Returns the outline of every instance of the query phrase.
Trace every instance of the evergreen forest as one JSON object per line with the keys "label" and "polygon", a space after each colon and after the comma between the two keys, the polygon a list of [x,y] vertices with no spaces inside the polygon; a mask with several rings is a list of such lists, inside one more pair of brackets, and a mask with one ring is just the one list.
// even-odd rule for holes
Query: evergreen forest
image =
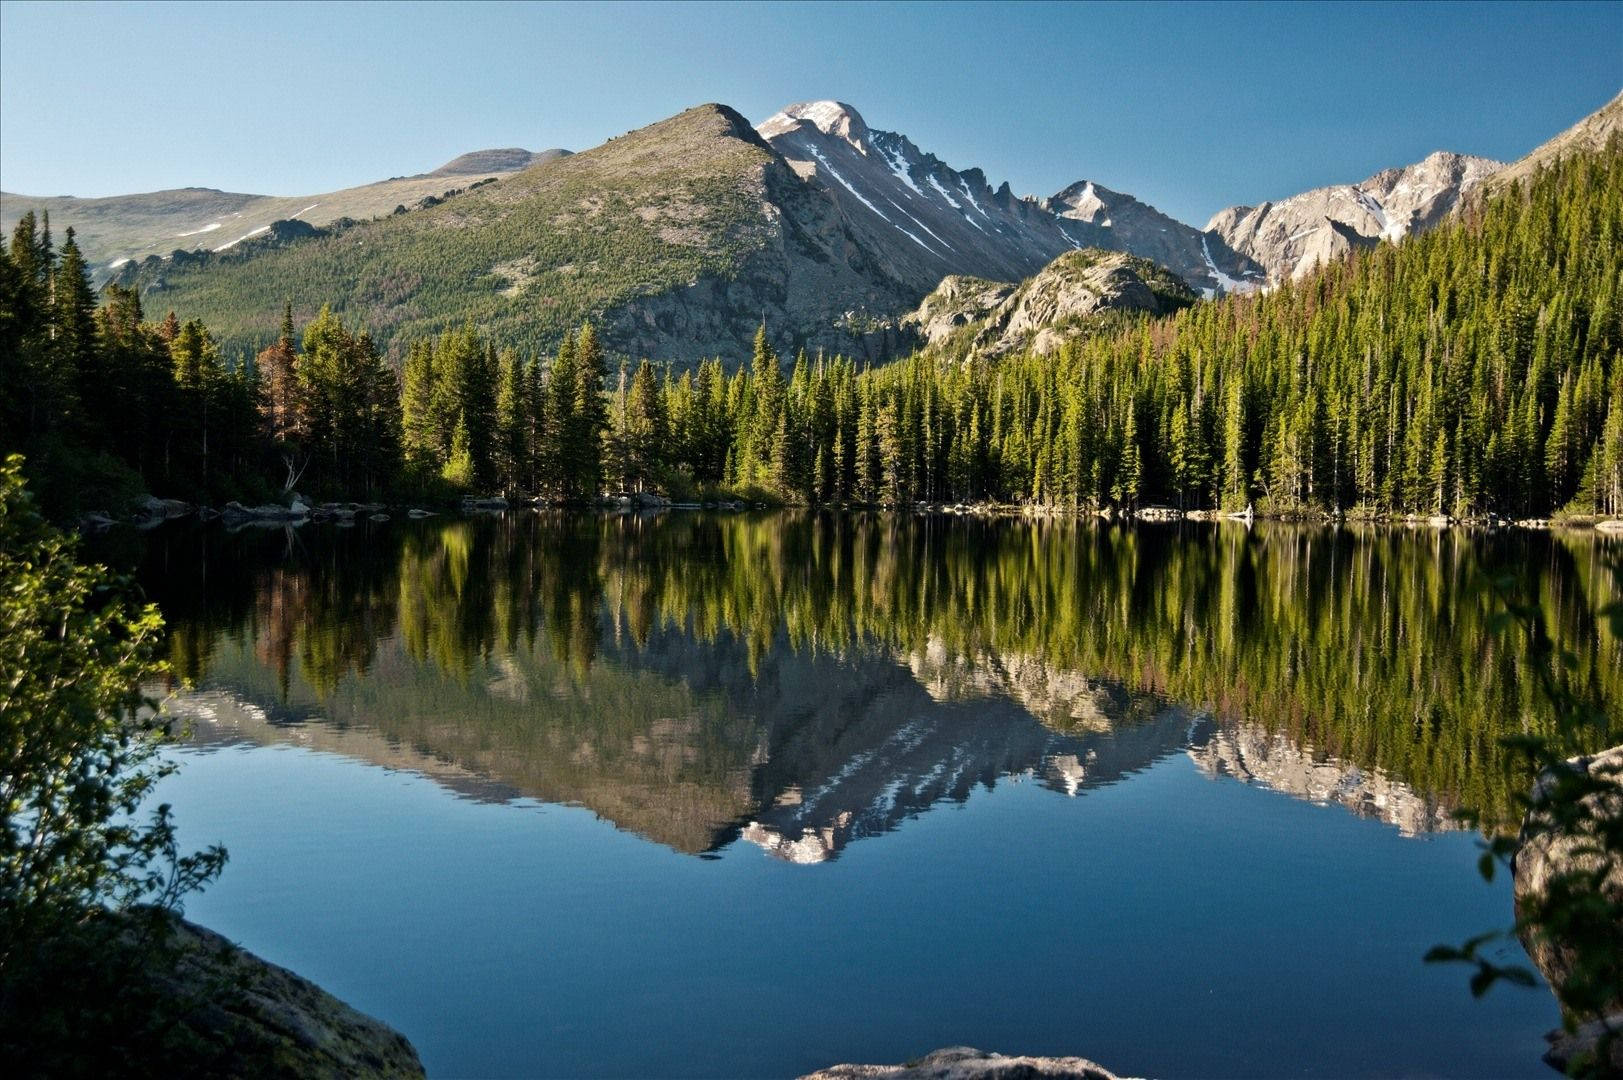
{"label": "evergreen forest", "polygon": [[286,499],[294,490],[327,497],[425,499],[496,493],[572,504],[615,493],[658,492],[679,500],[724,496],[803,504],[999,503],[1082,511],[1153,506],[1290,515],[1441,515],[1464,519],[1623,514],[1623,146],[1616,137],[1603,153],[1571,155],[1424,234],[1362,252],[1266,293],[1222,298],[1158,318],[1112,319],[1051,355],[958,358],[923,351],[887,365],[864,366],[842,357],[780,357],[763,325],[748,363],[715,357],[684,368],[610,356],[589,322],[544,351],[499,350],[477,323],[408,345],[398,373],[366,332],[326,310],[298,328],[287,305],[279,339],[254,353],[226,357],[201,321],[149,317],[137,291],[112,283],[97,297],[71,228],[56,247],[47,218],[25,215],[0,256],[0,452],[24,453],[31,486],[54,517],[128,506],[143,492],[198,501]]}

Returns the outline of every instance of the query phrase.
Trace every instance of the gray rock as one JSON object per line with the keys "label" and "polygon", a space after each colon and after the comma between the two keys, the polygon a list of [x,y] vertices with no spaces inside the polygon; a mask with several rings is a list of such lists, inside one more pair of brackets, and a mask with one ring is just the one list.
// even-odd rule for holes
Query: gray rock
{"label": "gray rock", "polygon": [[948,276],[915,310],[903,318],[903,325],[915,328],[928,345],[940,346],[963,334],[971,352],[999,355],[1026,348],[1043,354],[1055,352],[1070,338],[1087,333],[1095,317],[1109,311],[1138,311],[1163,314],[1195,301],[1195,295],[1178,278],[1149,261],[1118,252],[1088,249],[1065,252],[1019,285]]}
{"label": "gray rock", "polygon": [[964,1080],[1037,1080],[1042,1077],[1057,1080],[1119,1080],[1112,1072],[1089,1060],[1077,1057],[1012,1057],[965,1047],[950,1047],[937,1050],[920,1059],[898,1065],[841,1064],[809,1074],[801,1080]]}
{"label": "gray rock", "polygon": [[[1605,871],[1601,889],[1612,903],[1623,903],[1623,861],[1605,851],[1604,824],[1623,813],[1623,744],[1591,756],[1572,759],[1566,767],[1612,783],[1611,788],[1588,796],[1584,803],[1591,816],[1581,832],[1552,829],[1545,804],[1557,776],[1546,773],[1533,788],[1531,808],[1524,820],[1512,866],[1518,916],[1526,916],[1528,907],[1547,891],[1554,878],[1567,873]],[[1566,1010],[1566,988],[1577,958],[1567,944],[1525,927],[1521,932],[1522,943]],[[1576,1055],[1592,1053],[1606,1025],[1581,1013],[1566,1019],[1591,1022],[1579,1026],[1574,1032],[1556,1031],[1547,1036],[1553,1046],[1546,1060],[1562,1069]],[[1623,1021],[1623,985],[1600,1008],[1613,1018],[1614,1029]],[[1612,1072],[1601,1074],[1623,1076],[1623,1037],[1611,1041]],[[1619,955],[1623,955],[1623,924],[1608,928]]]}
{"label": "gray rock", "polygon": [[191,505],[181,500],[173,499],[162,499],[149,495],[139,503],[134,517],[138,520],[159,521],[182,517],[192,512]]}
{"label": "gray rock", "polygon": [[1318,264],[1336,261],[1355,250],[1374,247],[1382,238],[1395,243],[1411,233],[1426,230],[1446,219],[1470,192],[1503,167],[1500,162],[1438,150],[1416,164],[1382,171],[1360,182],[1315,189],[1274,202],[1226,208],[1213,217],[1206,226],[1207,232],[1221,237],[1234,250],[1261,263],[1273,284],[1302,276]]}
{"label": "gray rock", "polygon": [[[183,953],[174,973],[163,977],[163,985],[177,996],[196,997],[203,1002],[184,1016],[181,1022],[206,1045],[229,1047],[237,1075],[313,1078],[412,1078],[426,1075],[415,1050],[403,1035],[372,1017],[364,1015],[302,977],[239,948],[209,929],[176,919],[176,934]],[[170,1074],[185,1075],[195,1071],[188,1062],[174,1062]]]}

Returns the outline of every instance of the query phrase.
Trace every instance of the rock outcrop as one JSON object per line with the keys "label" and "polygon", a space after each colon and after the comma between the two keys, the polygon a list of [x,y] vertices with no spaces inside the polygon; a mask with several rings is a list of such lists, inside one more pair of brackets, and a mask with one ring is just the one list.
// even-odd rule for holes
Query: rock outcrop
{"label": "rock outcrop", "polygon": [[142,1074],[202,1077],[250,1077],[280,1080],[357,1080],[361,1078],[421,1078],[425,1073],[416,1051],[401,1033],[345,1004],[310,981],[232,944],[219,934],[178,917],[147,913],[170,921],[162,962],[149,966],[150,986],[131,989],[135,994],[151,993],[172,1008],[172,1024],[160,1047],[141,1050],[165,1060],[147,1060]]}
{"label": "rock outcrop", "polygon": [[[1623,921],[1617,921],[1615,904],[1623,903],[1623,860],[1605,849],[1604,828],[1623,814],[1623,745],[1567,763],[1572,771],[1611,786],[1585,796],[1581,803],[1588,816],[1577,831],[1555,827],[1548,800],[1559,777],[1546,774],[1534,788],[1531,808],[1521,830],[1520,843],[1512,864],[1517,911],[1523,945],[1567,1011],[1573,1004],[1573,980],[1579,955],[1570,944],[1529,924],[1537,916],[1537,903],[1561,876],[1575,872],[1602,873],[1601,894],[1614,905],[1610,922],[1600,913],[1581,913],[1576,917],[1590,954],[1623,957]],[[1608,1029],[1623,1033],[1623,984],[1607,996],[1603,991],[1597,1008],[1605,1020],[1595,1019],[1593,1010],[1581,1009],[1576,1018],[1584,1021],[1574,1032],[1559,1031],[1550,1033],[1551,1050],[1545,1060],[1565,1072],[1571,1064],[1593,1057]],[[1623,1038],[1610,1038],[1608,1063],[1583,1075],[1623,1076]]]}
{"label": "rock outcrop", "polygon": [[1016,285],[961,277],[948,277],[903,321],[904,326],[914,327],[928,345],[940,348],[956,341],[970,352],[995,356],[1027,348],[1045,354],[1057,351],[1067,340],[1087,334],[1098,325],[1098,317],[1111,312],[1169,313],[1194,302],[1195,294],[1175,275],[1148,260],[1117,252],[1085,248],[1061,254],[1035,275]]}
{"label": "rock outcrop", "polygon": [[1042,1080],[1117,1080],[1116,1074],[1096,1063],[1081,1057],[1007,1056],[966,1047],[950,1047],[937,1050],[917,1060],[897,1065],[839,1064],[807,1075],[800,1080]]}
{"label": "rock outcrop", "polygon": [[1392,242],[1445,220],[1466,195],[1503,167],[1501,163],[1484,158],[1439,151],[1410,166],[1384,170],[1360,182],[1319,188],[1276,201],[1228,208],[1214,216],[1205,228],[1223,238],[1230,247],[1263,265],[1272,283],[1302,276],[1320,264],[1338,260],[1355,250],[1371,247],[1383,239]]}

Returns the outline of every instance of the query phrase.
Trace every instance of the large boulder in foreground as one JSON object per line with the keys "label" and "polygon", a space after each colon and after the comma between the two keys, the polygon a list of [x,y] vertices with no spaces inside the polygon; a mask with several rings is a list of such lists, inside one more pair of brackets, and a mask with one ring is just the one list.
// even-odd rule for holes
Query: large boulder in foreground
{"label": "large boulder in foreground", "polygon": [[[1623,981],[1616,978],[1623,965],[1623,920],[1617,917],[1623,901],[1623,861],[1607,846],[1606,833],[1623,815],[1623,745],[1569,761],[1565,768],[1604,785],[1582,799],[1583,815],[1577,828],[1557,827],[1548,798],[1561,776],[1548,773],[1536,784],[1513,864],[1515,899],[1522,944],[1550,985],[1575,1031],[1550,1032],[1551,1049],[1545,1060],[1562,1071],[1576,1070],[1583,1075],[1623,1076],[1623,1037],[1603,1040],[1607,1027],[1623,1032]],[[1538,905],[1562,876],[1574,873],[1600,875],[1598,895],[1588,882],[1580,882],[1582,896],[1599,902],[1593,909],[1564,902],[1571,924],[1542,929]],[[1574,980],[1579,953],[1562,933],[1581,935],[1587,956],[1603,958],[1598,993],[1588,994]],[[1597,1061],[1594,1054],[1605,1040],[1608,1061]],[[1593,987],[1597,972],[1591,969],[1590,981]]]}
{"label": "large boulder in foreground", "polygon": [[426,1076],[415,1049],[403,1035],[374,1018],[362,1014],[309,981],[237,947],[218,934],[184,920],[176,920],[175,939],[181,958],[172,979],[174,993],[183,997],[197,993],[198,988],[216,988],[180,1021],[201,1044],[217,1050],[198,1063],[175,1062],[175,1075],[224,1075],[273,1078],[418,1078]]}
{"label": "large boulder in foreground", "polygon": [[982,1080],[1117,1080],[1115,1074],[1094,1062],[1078,1057],[1012,1057],[965,1047],[950,1047],[937,1050],[918,1060],[898,1065],[839,1064],[808,1075],[801,1080]]}

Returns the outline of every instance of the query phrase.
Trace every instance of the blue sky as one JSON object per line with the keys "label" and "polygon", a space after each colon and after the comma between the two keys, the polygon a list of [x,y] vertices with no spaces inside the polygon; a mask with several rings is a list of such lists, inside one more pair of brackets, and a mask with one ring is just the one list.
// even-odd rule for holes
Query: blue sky
{"label": "blue sky", "polygon": [[191,185],[274,194],[313,193],[432,168],[463,151],[494,146],[585,148],[703,101],[727,102],[757,122],[788,102],[829,96],[854,104],[872,126],[903,132],[956,168],[977,166],[1023,193],[1049,194],[1082,177],[1134,194],[1197,226],[1218,209],[1360,178],[1440,148],[1513,159],[1623,90],[1623,4],[1127,4],[442,5],[316,4],[48,5],[0,3],[0,188],[30,194],[100,195]]}

